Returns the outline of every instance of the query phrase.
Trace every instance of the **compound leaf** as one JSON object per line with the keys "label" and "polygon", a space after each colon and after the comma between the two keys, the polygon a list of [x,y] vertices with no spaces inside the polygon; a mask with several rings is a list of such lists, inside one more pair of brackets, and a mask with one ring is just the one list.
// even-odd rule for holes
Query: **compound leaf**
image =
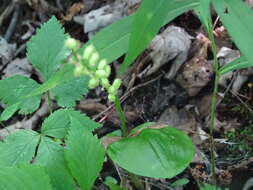
{"label": "compound leaf", "polygon": [[101,126],[100,124],[93,121],[86,116],[77,111],[76,111],[69,109],[61,109],[56,111],[52,114],[43,122],[42,129],[42,133],[46,135],[58,138],[65,138],[66,134],[70,127],[70,120],[71,118],[75,118],[77,120],[82,124],[83,128],[87,128],[90,132],[91,131]]}
{"label": "compound leaf", "polygon": [[218,14],[219,15],[222,22],[235,43],[249,62],[252,63],[247,66],[252,66],[253,58],[252,50],[253,38],[253,27],[252,23],[253,13],[251,9],[246,4],[246,3],[241,0],[212,0],[213,5]]}
{"label": "compound leaf", "polygon": [[64,107],[71,107],[75,106],[75,101],[79,100],[85,95],[88,93],[88,88],[89,77],[87,76],[84,76],[80,77],[75,77],[71,78],[67,81],[58,85],[54,88],[52,90],[52,94],[56,99],[59,106]]}
{"label": "compound leaf", "polygon": [[99,173],[102,168],[103,163],[105,154],[105,152],[100,142],[95,135],[94,137],[92,133],[87,128],[83,128],[81,123],[77,119],[73,118],[71,120],[71,127],[67,137],[65,153],[65,157],[72,174],[76,179],[79,184],[83,190],[90,190],[93,185]]}
{"label": "compound leaf", "polygon": [[41,141],[38,150],[35,163],[41,165],[45,167],[46,171],[49,176],[53,187],[58,190],[74,190],[75,188],[75,184],[72,177],[69,172],[64,158],[64,148],[49,138],[47,137],[41,137]]}
{"label": "compound leaf", "polygon": [[5,115],[0,117],[3,120],[5,120],[12,116],[18,109],[20,109],[19,113],[24,114],[28,114],[33,112],[38,108],[40,104],[40,100],[41,96],[39,95],[27,98],[26,99],[26,95],[30,93],[33,90],[39,87],[39,84],[33,80],[21,75],[16,75],[11,77],[0,80],[0,100],[8,106],[10,106],[8,112],[5,112]]}
{"label": "compound leaf", "polygon": [[125,138],[117,142],[110,144],[107,152],[111,159],[120,166],[128,171],[142,176],[158,178],[169,178],[173,177],[181,172],[186,168],[193,158],[194,154],[194,146],[190,138],[184,133],[174,128],[167,127],[165,128],[158,128],[154,129],[150,128],[142,130],[138,136],[131,137]]}
{"label": "compound leaf", "polygon": [[137,12],[132,24],[128,50],[126,57],[123,64],[121,66],[119,71],[121,75],[125,72],[128,67],[141,52],[147,47],[149,43],[153,38],[159,30],[161,26],[170,21],[184,12],[195,7],[199,5],[199,0],[186,0],[182,1],[174,0],[160,0],[156,1],[152,0],[144,0],[141,5]]}
{"label": "compound leaf", "polygon": [[36,35],[34,35],[28,43],[27,46],[27,56],[29,60],[41,73],[44,80],[48,80],[57,69],[59,66],[60,62],[68,56],[69,52],[64,46],[64,43],[67,38],[67,36],[64,32],[64,30],[61,26],[57,19],[53,16],[50,20],[42,25],[40,29],[38,29]]}
{"label": "compound leaf", "polygon": [[31,130],[20,130],[7,136],[3,143],[0,144],[0,153],[1,151],[0,158],[0,166],[4,167],[9,166],[13,166],[19,164],[26,163],[30,163],[30,162],[35,154],[35,151],[37,146],[39,142],[40,136],[39,134]]}
{"label": "compound leaf", "polygon": [[36,190],[52,190],[52,186],[51,186],[49,178],[46,174],[44,170],[44,168],[38,166],[32,165],[23,165],[19,167],[8,167],[0,168],[0,189],[3,190]]}

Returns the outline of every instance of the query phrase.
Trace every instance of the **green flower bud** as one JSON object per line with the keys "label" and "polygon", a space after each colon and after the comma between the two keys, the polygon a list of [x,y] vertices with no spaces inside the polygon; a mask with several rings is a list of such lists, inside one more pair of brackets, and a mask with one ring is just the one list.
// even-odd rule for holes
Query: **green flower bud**
{"label": "green flower bud", "polygon": [[110,86],[108,89],[108,93],[112,95],[116,95],[117,94],[117,90],[114,86]]}
{"label": "green flower bud", "polygon": [[111,94],[110,95],[109,93],[108,98],[110,102],[114,102],[116,100],[116,96]]}
{"label": "green flower bud", "polygon": [[90,45],[86,47],[83,52],[82,59],[86,61],[90,59],[91,55],[95,52],[95,49],[93,45]]}
{"label": "green flower bud", "polygon": [[88,85],[90,89],[96,88],[99,84],[99,79],[97,78],[93,78],[95,77],[91,78]]}
{"label": "green flower bud", "polygon": [[98,69],[100,70],[104,70],[107,65],[106,60],[104,59],[100,61],[98,65]]}
{"label": "green flower bud", "polygon": [[97,53],[93,53],[95,54],[92,54],[90,59],[89,60],[89,67],[92,69],[96,69],[98,60],[99,60],[99,55]]}
{"label": "green flower bud", "polygon": [[122,82],[122,80],[120,79],[115,79],[112,85],[115,89],[118,89],[120,86]]}
{"label": "green flower bud", "polygon": [[105,69],[104,69],[107,74],[107,77],[109,77],[111,73],[111,67],[108,65],[106,65]]}
{"label": "green flower bud", "polygon": [[74,51],[77,51],[80,45],[80,42],[76,40],[73,38],[68,38],[65,42],[65,47],[66,47]]}
{"label": "green flower bud", "polygon": [[97,70],[95,73],[95,75],[99,78],[106,78],[107,77],[107,73],[103,70]]}
{"label": "green flower bud", "polygon": [[106,89],[108,89],[110,86],[109,80],[106,78],[101,78],[100,82],[101,80],[101,85]]}

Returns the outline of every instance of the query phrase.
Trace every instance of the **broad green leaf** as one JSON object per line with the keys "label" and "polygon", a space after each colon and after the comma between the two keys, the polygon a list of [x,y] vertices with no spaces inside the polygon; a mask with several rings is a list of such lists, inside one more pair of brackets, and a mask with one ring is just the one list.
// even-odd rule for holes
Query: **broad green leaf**
{"label": "broad green leaf", "polygon": [[28,94],[33,90],[39,87],[39,84],[33,80],[23,76],[19,75],[16,75],[11,77],[0,80],[0,100],[7,105],[12,107],[9,107],[7,113],[5,111],[4,116],[1,116],[1,118],[7,119],[19,109],[20,109],[19,113],[24,114],[28,114],[33,112],[38,108],[40,104],[40,100],[41,96],[40,95],[32,97],[26,98],[24,97]]}
{"label": "broad green leaf", "polygon": [[35,163],[41,165],[45,167],[46,171],[50,178],[52,186],[57,190],[74,190],[75,188],[75,184],[72,177],[69,172],[64,158],[64,151],[62,146],[58,145],[58,144],[47,137],[42,137],[41,140],[38,150]]}
{"label": "broad green leaf", "polygon": [[183,178],[181,179],[180,179],[172,183],[170,186],[175,187],[183,186],[187,184],[188,182],[189,184],[189,180],[187,178]]}
{"label": "broad green leaf", "polygon": [[125,169],[132,173],[139,175],[148,177],[161,178],[170,178],[175,176],[181,172],[186,168],[193,158],[194,154],[194,146],[190,138],[184,133],[174,128],[166,127],[168,128],[152,129],[150,128],[142,130],[138,136],[129,137],[113,143],[109,145],[107,152],[111,159],[120,166]]}
{"label": "broad green leaf", "polygon": [[210,6],[211,0],[201,0],[200,3],[201,4],[197,7],[195,9],[199,17],[199,18],[205,27],[208,32],[213,32],[211,31],[212,29],[212,24],[210,10]]}
{"label": "broad green leaf", "polygon": [[158,1],[150,0],[143,0],[141,5],[137,12],[132,24],[131,28],[132,30],[130,35],[128,51],[124,62],[121,66],[119,72],[121,74],[123,74],[129,66],[140,53],[148,46],[150,42],[159,30],[162,25],[170,21],[184,12],[195,7],[199,5],[199,0],[169,0],[171,1],[165,0],[156,0]]}
{"label": "broad green leaf", "polygon": [[5,142],[0,144],[0,165],[1,167],[12,166],[19,164],[26,163],[30,163],[35,154],[35,151],[37,146],[39,142],[40,137],[39,134],[31,130],[20,130],[18,131],[13,133],[8,136],[7,137],[4,141]]}
{"label": "broad green leaf", "polygon": [[88,63],[91,57],[96,55],[99,57],[98,61],[101,60],[105,60],[108,64],[118,58],[122,55],[127,51],[129,38],[131,27],[132,21],[134,17],[135,14],[131,15],[118,21],[101,30],[93,37],[81,48],[80,52],[83,56],[83,57]]}
{"label": "broad green leaf", "polygon": [[64,46],[64,43],[67,38],[67,36],[64,32],[64,30],[61,26],[60,24],[55,17],[52,17],[51,19],[42,25],[40,29],[37,30],[36,35],[34,35],[28,43],[27,46],[27,56],[29,60],[41,73],[44,80],[48,80],[57,69],[59,66],[60,62],[68,56],[69,52]]}
{"label": "broad green leaf", "polygon": [[75,106],[75,101],[83,99],[81,98],[88,93],[88,88],[89,77],[87,76],[83,76],[81,77],[75,77],[71,78],[67,81],[58,85],[54,88],[52,90],[52,94],[56,99],[59,106],[64,107],[71,107]]}
{"label": "broad green leaf", "polygon": [[76,111],[69,109],[60,109],[51,114],[43,123],[42,126],[42,132],[45,136],[46,135],[58,138],[65,138],[66,134],[70,127],[70,122],[71,118],[75,118],[77,120],[82,124],[83,128],[87,128],[90,132],[91,131],[101,126],[100,124],[93,121],[86,116],[77,111]]}
{"label": "broad green leaf", "polygon": [[92,188],[93,184],[99,173],[102,168],[103,163],[105,154],[105,152],[100,142],[95,135],[93,136],[92,132],[83,127],[81,123],[77,119],[73,118],[71,120],[71,126],[66,143],[65,153],[65,157],[72,174],[76,179],[79,184],[83,190],[88,190]]}
{"label": "broad green leaf", "polygon": [[237,46],[241,51],[249,62],[250,62],[249,66],[252,65],[253,61],[252,47],[253,41],[253,24],[252,26],[253,11],[246,4],[246,3],[241,0],[212,0],[212,3],[220,18],[225,27],[230,35]]}
{"label": "broad green leaf", "polygon": [[246,58],[245,56],[242,56],[238,58],[225,65],[221,68],[219,70],[219,74],[222,75],[228,72],[237,70],[250,67],[253,66],[253,62],[249,62]]}
{"label": "broad green leaf", "polygon": [[44,170],[44,168],[38,166],[30,165],[22,165],[24,166],[16,167],[6,167],[0,168],[0,189],[3,190],[53,190],[48,176],[46,174]]}

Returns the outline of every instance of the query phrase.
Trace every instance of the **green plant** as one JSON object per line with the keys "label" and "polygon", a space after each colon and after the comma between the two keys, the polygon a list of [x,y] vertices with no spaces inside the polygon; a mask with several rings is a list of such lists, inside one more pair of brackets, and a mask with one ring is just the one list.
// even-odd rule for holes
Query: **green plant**
{"label": "green plant", "polygon": [[[212,173],[215,174],[214,151],[212,133],[214,126],[215,110],[219,76],[227,71],[252,66],[253,57],[251,50],[253,28],[250,24],[253,12],[241,0],[161,0],[157,1],[149,0],[144,0],[139,9],[136,13],[117,22],[102,30],[87,43],[79,49],[80,44],[72,39],[67,40],[67,36],[54,17],[42,26],[28,44],[27,56],[35,68],[40,72],[43,83],[39,84],[34,80],[21,76],[14,76],[0,81],[0,99],[8,106],[0,116],[1,121],[8,120],[17,110],[21,114],[28,114],[34,112],[39,106],[42,95],[46,93],[49,103],[53,97],[62,108],[54,112],[43,122],[40,133],[30,130],[21,130],[10,135],[0,144],[0,189],[13,190],[17,187],[25,189],[41,189],[48,190],[52,189],[65,190],[75,189],[76,183],[84,190],[91,189],[102,167],[105,157],[105,152],[117,164],[128,171],[138,175],[157,178],[165,178],[172,177],[183,171],[194,157],[194,147],[189,137],[179,130],[169,127],[158,127],[147,124],[138,127],[139,131],[128,131],[126,121],[117,93],[121,80],[110,85],[107,78],[110,73],[108,65],[114,60],[126,53],[126,57],[119,71],[118,75],[119,79],[134,60],[146,47],[162,26],[181,14],[192,9],[197,12],[207,31],[212,42],[212,49],[215,61],[215,67],[216,75],[211,115],[210,133],[212,161]],[[82,114],[71,109],[80,98],[88,92],[88,87],[93,88],[100,84],[109,92],[108,98],[115,103],[116,109],[120,117],[123,137],[122,139],[109,145],[106,150],[102,147],[99,139],[92,133],[94,129],[101,126]],[[210,14],[210,4],[212,4],[237,45],[244,55],[240,59],[221,68],[218,64]],[[114,182],[107,181],[110,188],[120,189]],[[71,54],[72,49],[72,55],[68,64],[63,61]],[[12,85],[16,88],[8,88]]]}
{"label": "green plant", "polygon": [[[199,190],[221,190],[221,188],[216,187],[209,184],[205,184],[199,188],[201,189]],[[229,190],[227,187],[225,190]]]}

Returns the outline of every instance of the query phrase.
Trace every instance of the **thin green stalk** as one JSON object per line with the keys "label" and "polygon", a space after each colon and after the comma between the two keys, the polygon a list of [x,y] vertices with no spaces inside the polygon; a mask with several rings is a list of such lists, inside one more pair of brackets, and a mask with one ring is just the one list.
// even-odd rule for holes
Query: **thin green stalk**
{"label": "thin green stalk", "polygon": [[[126,125],[126,118],[123,110],[121,104],[120,100],[118,96],[116,96],[115,104],[116,112],[118,113],[121,123],[122,136],[125,137],[127,137],[129,133],[129,132]],[[144,189],[143,185],[140,180],[138,176],[129,172],[129,176],[130,176],[132,182],[136,188],[140,190]]]}
{"label": "thin green stalk", "polygon": [[3,127],[1,128],[5,128],[6,127],[2,121],[0,121],[0,125]]}
{"label": "thin green stalk", "polygon": [[118,113],[121,123],[120,127],[121,127],[122,132],[122,136],[125,137],[128,135],[128,130],[126,124],[126,118],[120,102],[120,100],[118,96],[116,96],[115,104],[116,112]]}
{"label": "thin green stalk", "polygon": [[210,30],[208,30],[209,39],[211,40],[211,47],[214,58],[214,65],[215,77],[214,86],[211,103],[211,109],[210,128],[210,144],[211,162],[211,173],[214,184],[215,182],[216,177],[215,172],[216,174],[215,167],[215,147],[214,142],[213,133],[215,126],[216,111],[217,99],[218,91],[219,77],[220,77],[218,69],[219,69],[219,63],[217,57],[217,48],[215,42],[213,32],[211,28]]}

